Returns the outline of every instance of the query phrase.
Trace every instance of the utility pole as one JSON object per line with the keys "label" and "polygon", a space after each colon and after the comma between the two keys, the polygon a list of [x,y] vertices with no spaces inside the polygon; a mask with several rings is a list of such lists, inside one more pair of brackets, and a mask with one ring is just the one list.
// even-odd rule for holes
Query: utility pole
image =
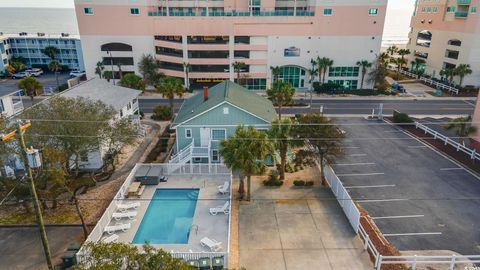
{"label": "utility pole", "polygon": [[16,130],[0,138],[0,141],[5,141],[17,134],[19,139],[22,154],[25,167],[27,172],[30,185],[30,191],[33,198],[33,202],[36,218],[39,228],[43,247],[47,263],[48,269],[53,270],[53,266],[52,262],[50,249],[43,220],[42,214],[37,195],[33,176],[28,160],[27,152],[27,148],[25,142],[24,136],[23,134],[25,130],[31,126],[29,123],[24,126],[19,122]]}

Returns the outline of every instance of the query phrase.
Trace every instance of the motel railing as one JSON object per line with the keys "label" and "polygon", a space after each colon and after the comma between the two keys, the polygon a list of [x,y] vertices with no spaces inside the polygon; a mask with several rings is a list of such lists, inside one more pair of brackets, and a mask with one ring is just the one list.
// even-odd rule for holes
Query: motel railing
{"label": "motel railing", "polygon": [[[458,95],[459,91],[460,90],[456,88],[439,82],[422,76],[421,77],[420,75],[419,80],[430,86],[432,86],[438,89],[445,90],[446,90],[451,93]],[[401,74],[406,75],[413,78],[417,78],[419,76],[418,75],[401,69],[400,72]]]}

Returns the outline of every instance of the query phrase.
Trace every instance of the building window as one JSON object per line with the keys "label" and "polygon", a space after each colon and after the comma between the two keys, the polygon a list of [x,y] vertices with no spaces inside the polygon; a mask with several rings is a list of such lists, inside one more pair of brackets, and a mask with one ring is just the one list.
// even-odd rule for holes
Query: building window
{"label": "building window", "polygon": [[226,136],[226,130],[224,129],[212,129],[212,140],[225,140]]}
{"label": "building window", "polygon": [[186,129],[185,132],[185,138],[192,138],[192,130],[190,129]]}
{"label": "building window", "polygon": [[218,150],[212,150],[212,161],[214,162],[218,162],[219,160],[219,154]]}
{"label": "building window", "polygon": [[376,16],[378,13],[378,8],[371,8],[370,7],[369,12],[368,14],[372,16]]}
{"label": "building window", "polygon": [[357,66],[355,67],[330,67],[329,70],[328,76],[331,77],[358,77],[359,75],[359,67]]}
{"label": "building window", "polygon": [[476,6],[472,6],[471,9],[471,13],[473,14],[477,13],[477,7]]}
{"label": "building window", "polygon": [[324,12],[324,16],[331,16],[333,13],[333,9],[329,8],[325,8],[323,14]]}
{"label": "building window", "polygon": [[328,83],[335,84],[339,85],[340,86],[345,90],[354,90],[358,88],[358,80],[329,80]]}
{"label": "building window", "polygon": [[455,6],[448,6],[447,8],[447,12],[452,13],[454,13],[456,9]]}
{"label": "building window", "polygon": [[93,15],[94,13],[93,8],[87,7],[85,8],[84,9],[84,14],[87,15]]}
{"label": "building window", "polygon": [[139,8],[131,8],[130,11],[131,15],[139,15]]}
{"label": "building window", "polygon": [[229,114],[229,108],[228,107],[224,107],[223,110],[223,114]]}
{"label": "building window", "polygon": [[417,38],[416,45],[419,46],[426,47],[430,47],[431,42],[432,38],[432,34],[431,32],[427,30],[423,30],[418,33]]}
{"label": "building window", "polygon": [[281,67],[281,75],[279,76],[279,80],[286,81],[288,81],[293,87],[297,88],[301,88],[305,87],[304,84],[306,75],[306,71],[303,69],[299,67],[293,66],[283,66],[285,67]]}
{"label": "building window", "polygon": [[452,39],[448,41],[448,45],[455,46],[461,46],[461,41],[457,39]]}

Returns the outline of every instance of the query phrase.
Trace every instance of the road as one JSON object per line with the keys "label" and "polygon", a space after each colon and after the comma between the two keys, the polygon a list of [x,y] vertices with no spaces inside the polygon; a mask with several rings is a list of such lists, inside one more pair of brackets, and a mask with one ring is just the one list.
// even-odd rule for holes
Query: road
{"label": "road", "polygon": [[[20,80],[8,79],[6,80],[0,81],[0,96],[6,95],[16,91],[18,90],[18,84]],[[36,78],[42,85],[45,89],[54,88],[56,87],[56,80],[54,75],[50,73],[46,73],[46,74]],[[66,83],[69,78],[69,73],[65,72],[64,73],[60,73],[58,76],[59,82],[60,85]]]}
{"label": "road", "polygon": [[[301,107],[295,108],[286,108],[282,109],[282,113],[290,114],[305,113],[314,111],[319,112],[322,105],[325,114],[344,115],[367,115],[371,114],[374,108],[376,113],[380,103],[383,103],[384,109],[384,114],[392,114],[395,109],[413,115],[461,115],[473,113],[474,105],[473,101],[467,100],[411,100],[413,99],[405,100],[398,99],[396,100],[389,99],[383,100],[374,100],[362,99],[356,100],[334,99],[315,99],[312,103],[312,108]],[[168,100],[160,99],[139,99],[140,109],[145,113],[152,113],[154,107],[161,105],[168,105]],[[183,100],[179,99],[174,101],[175,111],[179,109]]]}

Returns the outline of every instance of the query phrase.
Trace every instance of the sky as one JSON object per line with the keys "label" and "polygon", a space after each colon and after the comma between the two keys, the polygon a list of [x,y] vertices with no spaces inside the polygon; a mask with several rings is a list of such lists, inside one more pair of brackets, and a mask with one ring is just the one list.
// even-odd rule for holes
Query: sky
{"label": "sky", "polygon": [[[73,8],[73,0],[0,0],[0,7],[35,7],[56,8]],[[415,0],[389,0],[389,8],[394,9],[399,9],[408,8],[414,4]]]}

